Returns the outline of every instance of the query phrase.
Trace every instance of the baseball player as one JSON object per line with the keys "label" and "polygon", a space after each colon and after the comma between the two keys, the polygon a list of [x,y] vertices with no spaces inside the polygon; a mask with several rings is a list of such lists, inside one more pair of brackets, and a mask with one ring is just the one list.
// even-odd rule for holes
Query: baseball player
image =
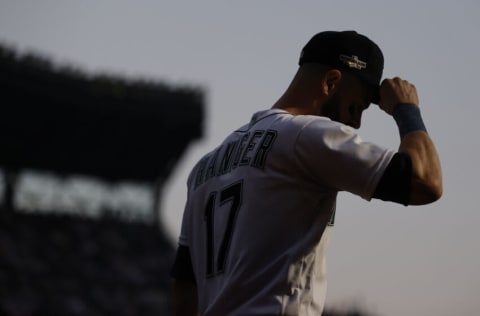
{"label": "baseball player", "polygon": [[[348,191],[369,201],[373,198],[408,205],[427,204],[439,199],[442,193],[441,169],[437,153],[421,117],[416,89],[412,84],[399,78],[381,80],[383,69],[383,54],[377,45],[366,37],[353,31],[317,33],[303,48],[299,62],[299,69],[289,87],[272,108],[254,114],[249,123],[232,132],[220,145],[202,158],[193,169],[188,179],[188,191],[177,255],[172,271],[174,279],[174,308],[177,315],[320,315],[323,309],[326,290],[325,252],[334,220],[337,191]],[[363,141],[355,130],[360,127],[362,113],[371,103],[375,103],[396,121],[401,140],[397,151]]]}

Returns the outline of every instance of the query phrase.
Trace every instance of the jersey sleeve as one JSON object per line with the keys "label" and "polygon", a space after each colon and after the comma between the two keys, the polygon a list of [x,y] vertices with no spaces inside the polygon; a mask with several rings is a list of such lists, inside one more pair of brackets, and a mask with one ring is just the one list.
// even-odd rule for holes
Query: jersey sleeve
{"label": "jersey sleeve", "polygon": [[384,172],[395,152],[371,143],[363,142],[359,135],[351,128],[343,124],[326,119],[313,119],[305,124],[298,134],[295,147],[296,155],[300,168],[305,175],[313,178],[319,185],[328,187],[338,191],[347,191],[360,196],[365,199],[370,200]]}
{"label": "jersey sleeve", "polygon": [[[190,251],[191,247],[191,220],[192,222],[191,213],[191,199],[187,197],[185,205],[182,219],[180,235],[179,235],[177,251],[173,265],[169,274],[178,281],[187,281],[195,284],[195,278]],[[188,177],[187,184],[187,196],[191,193],[192,184],[194,171],[197,166],[195,166]]]}
{"label": "jersey sleeve", "polygon": [[190,245],[191,223],[192,219],[191,212],[191,207],[192,199],[190,196],[192,192],[194,183],[194,177],[195,171],[198,167],[198,162],[190,173],[187,180],[187,197],[183,212],[183,215],[181,225],[180,235],[177,243],[181,246],[185,246],[189,247]]}
{"label": "jersey sleeve", "polygon": [[190,224],[190,218],[188,214],[189,212],[188,203],[187,201],[184,211],[182,220],[180,233],[178,241],[178,244],[182,246],[190,246],[189,238]]}

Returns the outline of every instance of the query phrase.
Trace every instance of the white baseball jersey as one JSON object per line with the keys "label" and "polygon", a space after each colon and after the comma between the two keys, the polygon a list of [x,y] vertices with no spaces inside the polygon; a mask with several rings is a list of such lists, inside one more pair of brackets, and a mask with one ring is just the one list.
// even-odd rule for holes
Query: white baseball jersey
{"label": "white baseball jersey", "polygon": [[354,130],[347,126],[324,117],[299,115],[295,116],[283,110],[272,109],[256,113],[251,122],[228,136],[220,146],[205,156],[193,169],[188,180],[188,194],[179,243],[189,248],[199,296],[199,309],[202,315],[320,315],[323,309],[326,289],[325,262],[325,252],[335,212],[337,191],[349,191],[366,199],[370,199],[384,171],[395,152],[361,140]]}

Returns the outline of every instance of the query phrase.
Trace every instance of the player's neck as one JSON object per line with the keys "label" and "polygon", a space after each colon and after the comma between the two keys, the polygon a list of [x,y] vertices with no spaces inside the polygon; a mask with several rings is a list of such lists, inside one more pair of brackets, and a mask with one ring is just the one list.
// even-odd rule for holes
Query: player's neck
{"label": "player's neck", "polygon": [[290,93],[287,89],[287,92],[274,104],[272,108],[284,110],[294,115],[318,115],[320,108],[320,102],[315,98],[304,93]]}
{"label": "player's neck", "polygon": [[284,93],[273,106],[273,108],[283,109],[294,115],[317,115],[321,112],[321,108],[327,96],[323,93],[320,87],[322,83],[317,73],[313,74],[308,74],[308,67],[306,68],[301,68],[289,86]]}

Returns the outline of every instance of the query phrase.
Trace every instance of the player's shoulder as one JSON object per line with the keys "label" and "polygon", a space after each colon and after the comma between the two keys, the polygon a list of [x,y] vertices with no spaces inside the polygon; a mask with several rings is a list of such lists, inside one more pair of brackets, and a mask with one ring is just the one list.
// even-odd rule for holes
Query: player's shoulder
{"label": "player's shoulder", "polygon": [[313,115],[290,115],[285,117],[285,121],[283,122],[284,128],[299,135],[304,134],[316,134],[331,133],[342,132],[353,133],[353,129],[339,122],[332,120],[328,117]]}
{"label": "player's shoulder", "polygon": [[331,140],[349,138],[358,136],[352,128],[342,123],[333,120],[327,117],[314,115],[295,115],[281,109],[270,109],[255,113],[252,117],[250,124],[244,128],[243,132],[247,132],[252,129],[268,129],[275,130],[285,146],[285,141],[298,142],[306,141],[307,142],[323,142],[327,141],[331,142]]}
{"label": "player's shoulder", "polygon": [[249,125],[243,128],[250,128],[254,126],[261,125],[275,125],[275,127],[280,128],[301,129],[311,124],[316,125],[322,125],[326,127],[329,125],[335,125],[340,124],[326,117],[311,115],[296,115],[292,114],[285,110],[281,109],[270,109],[257,112],[253,115]]}

